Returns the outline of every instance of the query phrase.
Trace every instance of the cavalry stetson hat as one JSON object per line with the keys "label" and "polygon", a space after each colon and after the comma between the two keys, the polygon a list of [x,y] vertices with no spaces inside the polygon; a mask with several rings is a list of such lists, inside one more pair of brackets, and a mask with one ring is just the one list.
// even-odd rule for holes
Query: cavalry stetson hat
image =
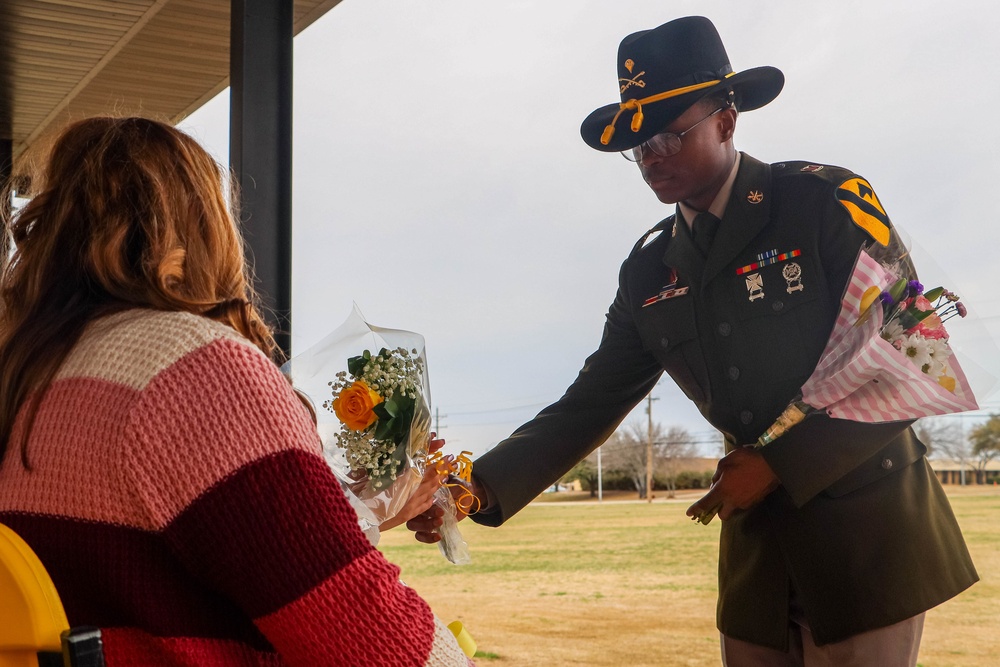
{"label": "cavalry stetson hat", "polygon": [[612,152],[634,148],[661,131],[701,98],[721,90],[733,90],[738,111],[749,111],[765,105],[774,99],[783,87],[784,77],[780,70],[767,66],[734,72],[718,32],[710,20],[703,17],[686,17],[671,21],[653,29],[634,33],[624,38],[619,46],[617,63],[621,101],[595,110],[582,122],[581,135],[586,143],[597,150]]}

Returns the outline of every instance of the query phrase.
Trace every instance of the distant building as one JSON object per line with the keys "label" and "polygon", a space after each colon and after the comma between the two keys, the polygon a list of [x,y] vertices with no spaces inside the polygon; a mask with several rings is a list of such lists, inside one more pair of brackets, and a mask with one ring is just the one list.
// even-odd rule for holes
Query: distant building
{"label": "distant building", "polygon": [[570,491],[574,491],[578,492],[583,490],[581,481],[577,479],[569,482],[558,482],[546,489],[543,493],[548,493]]}
{"label": "distant building", "polygon": [[693,457],[691,458],[685,458],[677,459],[676,469],[691,472],[703,472],[715,473],[720,459],[717,457]]}
{"label": "distant building", "polygon": [[938,477],[942,484],[995,484],[1000,483],[1000,461],[996,460],[990,461],[981,469],[977,466],[978,462],[973,460],[962,462],[949,459],[935,459],[929,461],[932,469]]}

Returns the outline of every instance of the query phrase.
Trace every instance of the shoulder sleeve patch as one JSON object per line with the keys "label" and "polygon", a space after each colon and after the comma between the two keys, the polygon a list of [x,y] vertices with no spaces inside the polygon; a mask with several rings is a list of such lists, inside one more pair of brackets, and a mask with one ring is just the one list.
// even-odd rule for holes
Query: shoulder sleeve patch
{"label": "shoulder sleeve patch", "polygon": [[853,222],[864,230],[878,242],[884,246],[888,245],[890,238],[890,221],[872,187],[865,179],[858,177],[853,177],[840,184],[836,191],[836,197],[852,218]]}

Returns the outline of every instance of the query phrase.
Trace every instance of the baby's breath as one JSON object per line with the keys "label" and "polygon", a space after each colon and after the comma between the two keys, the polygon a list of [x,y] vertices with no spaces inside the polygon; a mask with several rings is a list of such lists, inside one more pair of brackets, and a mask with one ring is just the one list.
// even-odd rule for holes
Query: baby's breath
{"label": "baby's breath", "polygon": [[[332,397],[323,403],[324,409],[333,411],[332,404],[344,389],[360,379],[386,401],[397,394],[403,397],[418,399],[420,395],[424,364],[416,349],[410,350],[400,347],[391,350],[383,349],[368,361],[357,376],[345,371],[338,372],[330,383]],[[349,465],[353,471],[363,471],[369,478],[375,488],[379,488],[389,480],[395,480],[399,472],[400,458],[393,455],[399,445],[391,440],[381,440],[374,437],[377,422],[364,431],[355,431],[342,425],[341,430],[336,436],[337,445],[344,450]]]}

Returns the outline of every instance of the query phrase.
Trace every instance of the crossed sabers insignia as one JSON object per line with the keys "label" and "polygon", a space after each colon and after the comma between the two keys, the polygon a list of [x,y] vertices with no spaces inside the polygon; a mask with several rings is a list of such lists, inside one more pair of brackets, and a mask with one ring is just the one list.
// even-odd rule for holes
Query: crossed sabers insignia
{"label": "crossed sabers insignia", "polygon": [[620,83],[622,84],[620,88],[620,93],[624,93],[628,88],[634,85],[640,88],[645,88],[646,82],[637,80],[646,73],[642,71],[630,79],[622,78],[619,79]]}

